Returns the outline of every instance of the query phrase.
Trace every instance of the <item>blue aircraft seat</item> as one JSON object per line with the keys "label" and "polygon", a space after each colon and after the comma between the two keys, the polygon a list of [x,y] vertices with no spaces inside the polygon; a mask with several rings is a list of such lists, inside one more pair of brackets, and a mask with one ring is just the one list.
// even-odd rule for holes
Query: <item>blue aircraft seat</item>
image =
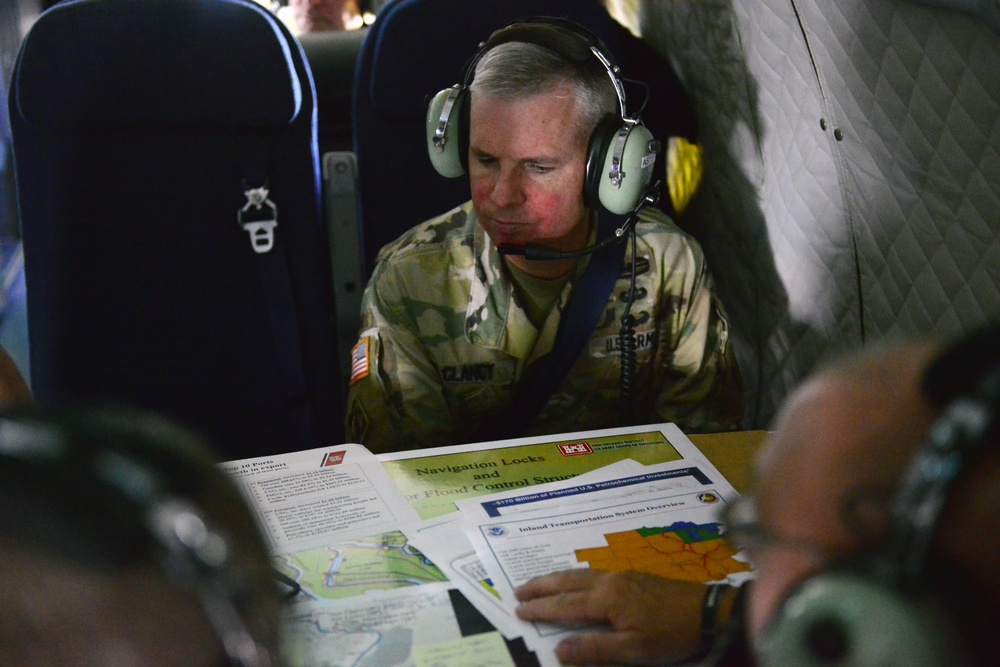
{"label": "blue aircraft seat", "polygon": [[327,236],[323,228],[313,83],[300,47],[279,20],[250,0],[69,0],[42,14],[22,44],[9,94],[16,175],[24,247],[32,389],[41,404],[121,404],[160,411],[207,435],[227,459],[330,445],[341,441],[342,405],[337,369]]}
{"label": "blue aircraft seat", "polygon": [[[366,275],[371,273],[378,250],[414,225],[470,198],[467,178],[446,179],[434,172],[427,155],[424,125],[427,99],[439,91],[460,81],[464,67],[491,32],[519,18],[538,15],[560,16],[577,21],[599,37],[614,55],[624,77],[648,82],[652,91],[642,119],[658,139],[676,135],[697,143],[697,126],[689,98],[669,63],[612,19],[597,0],[391,0],[380,10],[361,47],[354,79],[353,116],[354,148],[357,159],[360,219],[362,229]],[[641,88],[629,85],[626,90],[631,114],[640,106],[646,92]],[[662,180],[664,158],[658,158],[658,180]],[[660,197],[669,213],[670,198]]]}
{"label": "blue aircraft seat", "polygon": [[321,156],[333,151],[352,151],[351,112],[351,103],[353,92],[353,80],[358,53],[369,28],[363,27],[356,30],[323,31],[298,35],[297,39],[302,47],[314,80],[317,95],[318,141]]}

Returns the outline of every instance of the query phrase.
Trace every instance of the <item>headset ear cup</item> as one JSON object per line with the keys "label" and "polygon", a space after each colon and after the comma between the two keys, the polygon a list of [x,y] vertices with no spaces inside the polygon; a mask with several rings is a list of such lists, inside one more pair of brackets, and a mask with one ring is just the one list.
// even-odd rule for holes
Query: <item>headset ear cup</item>
{"label": "headset ear cup", "polygon": [[599,194],[601,178],[604,174],[602,171],[611,142],[621,127],[621,121],[617,116],[609,114],[600,121],[591,136],[588,146],[584,185],[584,204],[589,208],[597,208],[600,204],[600,198]]}
{"label": "headset ear cup", "polygon": [[426,121],[427,147],[430,160],[436,171],[444,177],[455,178],[462,176],[466,173],[466,157],[463,153],[467,150],[467,141],[463,141],[464,129],[463,122],[467,117],[466,109],[468,96],[466,88],[456,85],[438,92],[432,99],[428,106]]}
{"label": "headset ear cup", "polygon": [[899,592],[858,575],[847,572],[831,572],[806,580],[787,598],[762,639],[756,643],[757,662],[766,667],[793,665],[802,666],[895,665],[913,667],[930,667],[949,664],[957,646],[947,640],[941,629],[947,625],[938,614]]}
{"label": "headset ear cup", "polygon": [[[600,123],[591,139],[587,165],[585,200],[591,208],[595,202],[613,214],[624,215],[634,210],[647,192],[652,177],[656,156],[652,133],[642,124],[623,124],[620,120],[609,116]],[[617,159],[619,163],[620,182],[615,185],[610,176]]]}

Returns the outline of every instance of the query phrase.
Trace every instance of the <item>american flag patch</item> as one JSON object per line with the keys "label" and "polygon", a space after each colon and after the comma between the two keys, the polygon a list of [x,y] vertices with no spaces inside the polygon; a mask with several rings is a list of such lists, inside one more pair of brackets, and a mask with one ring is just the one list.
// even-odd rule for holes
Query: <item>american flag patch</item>
{"label": "american flag patch", "polygon": [[370,371],[369,354],[369,337],[364,337],[352,348],[351,355],[351,369],[350,384],[352,385],[359,380],[368,376]]}

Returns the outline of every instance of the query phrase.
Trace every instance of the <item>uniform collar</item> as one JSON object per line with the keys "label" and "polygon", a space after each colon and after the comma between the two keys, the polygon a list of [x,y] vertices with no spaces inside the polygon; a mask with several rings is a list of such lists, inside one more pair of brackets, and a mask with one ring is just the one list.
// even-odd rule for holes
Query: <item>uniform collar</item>
{"label": "uniform collar", "polygon": [[[471,343],[501,351],[528,363],[552,350],[562,311],[576,282],[586,267],[587,261],[581,261],[565,286],[553,311],[546,320],[541,330],[536,329],[514,296],[514,288],[503,258],[478,223],[476,214],[470,203],[468,224],[472,225],[474,262],[470,293],[466,316],[466,336]],[[588,245],[596,239],[596,225],[592,225]]]}

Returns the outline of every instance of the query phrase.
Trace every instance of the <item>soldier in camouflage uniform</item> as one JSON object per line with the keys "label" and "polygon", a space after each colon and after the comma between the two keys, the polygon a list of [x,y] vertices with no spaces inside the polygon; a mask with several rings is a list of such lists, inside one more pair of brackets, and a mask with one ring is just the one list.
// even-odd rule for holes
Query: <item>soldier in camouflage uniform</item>
{"label": "soldier in camouflage uniform", "polygon": [[[354,350],[346,423],[347,437],[378,452],[496,439],[526,370],[551,351],[567,301],[590,258],[536,261],[497,252],[499,244],[538,245],[566,253],[595,243],[598,212],[584,205],[583,188],[589,137],[601,118],[613,111],[617,99],[605,69],[580,66],[544,47],[520,41],[492,47],[478,59],[470,92],[468,170],[473,198],[470,202],[418,226],[382,249],[363,299],[360,339]],[[627,249],[623,269],[608,300],[603,317],[585,347],[524,436],[619,426],[621,422],[619,339],[620,320],[628,303],[631,263],[636,265],[635,315],[638,370],[635,410],[639,423],[674,422],[689,433],[735,428],[742,414],[741,392],[726,319],[699,245],[658,210],[645,209],[637,226],[637,260]]]}

